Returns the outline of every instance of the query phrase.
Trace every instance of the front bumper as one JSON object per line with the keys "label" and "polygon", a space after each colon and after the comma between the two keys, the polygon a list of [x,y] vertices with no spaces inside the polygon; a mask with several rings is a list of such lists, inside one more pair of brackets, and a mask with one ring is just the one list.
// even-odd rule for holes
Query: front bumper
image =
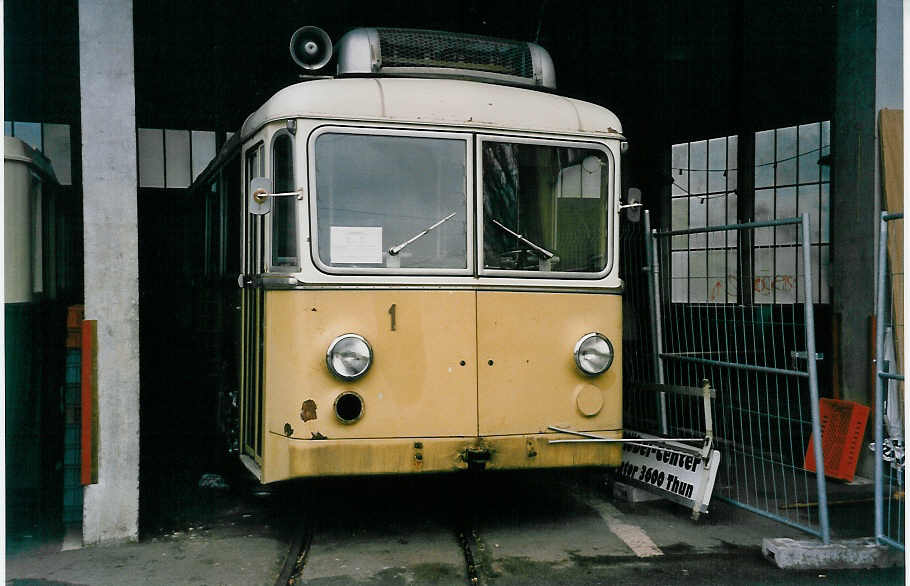
{"label": "front bumper", "polygon": [[[401,474],[466,470],[470,463],[481,464],[487,469],[536,469],[574,467],[615,467],[621,464],[621,444],[598,443],[548,444],[549,440],[575,437],[558,433],[473,437],[313,440],[292,439],[269,433],[262,465],[262,482],[266,483],[300,477]],[[610,438],[622,438],[622,431],[590,431],[595,434]]]}

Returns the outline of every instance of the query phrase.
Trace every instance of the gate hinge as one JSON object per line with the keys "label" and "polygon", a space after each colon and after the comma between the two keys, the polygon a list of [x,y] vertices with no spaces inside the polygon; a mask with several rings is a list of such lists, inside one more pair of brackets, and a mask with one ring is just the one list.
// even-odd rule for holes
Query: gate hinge
{"label": "gate hinge", "polygon": [[[791,367],[795,370],[799,370],[798,360],[808,360],[808,351],[801,351],[791,350],[790,355],[791,363]],[[819,352],[815,352],[816,361],[822,361],[824,358],[824,354]]]}
{"label": "gate hinge", "polygon": [[[804,359],[802,360],[808,359],[808,351],[796,351],[794,350],[790,352],[790,357],[793,359]],[[824,360],[824,354],[816,351],[816,360]]]}

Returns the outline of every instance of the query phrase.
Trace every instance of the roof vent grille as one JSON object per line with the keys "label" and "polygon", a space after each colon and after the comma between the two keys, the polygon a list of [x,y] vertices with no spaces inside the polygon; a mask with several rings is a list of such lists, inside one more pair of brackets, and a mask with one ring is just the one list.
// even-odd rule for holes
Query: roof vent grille
{"label": "roof vent grille", "polygon": [[464,78],[499,83],[555,89],[555,75],[549,54],[541,47],[533,43],[501,39],[470,34],[399,28],[359,28],[349,32],[338,42],[338,74],[342,76],[364,74],[395,76]]}
{"label": "roof vent grille", "polygon": [[530,78],[533,74],[530,51],[527,43],[463,34],[454,34],[419,30],[388,28],[379,30],[381,58],[381,67],[434,67],[475,70]]}

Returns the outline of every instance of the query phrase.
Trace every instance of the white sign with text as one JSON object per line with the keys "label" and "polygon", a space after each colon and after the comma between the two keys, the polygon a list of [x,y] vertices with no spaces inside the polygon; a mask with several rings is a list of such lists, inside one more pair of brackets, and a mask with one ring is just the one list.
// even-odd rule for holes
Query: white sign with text
{"label": "white sign with text", "polygon": [[635,444],[628,443],[623,446],[622,462],[617,474],[617,480],[643,488],[657,495],[687,506],[700,513],[707,513],[720,461],[720,453],[716,450],[712,450],[706,463],[701,456],[685,451],[675,449],[670,442],[661,445]]}

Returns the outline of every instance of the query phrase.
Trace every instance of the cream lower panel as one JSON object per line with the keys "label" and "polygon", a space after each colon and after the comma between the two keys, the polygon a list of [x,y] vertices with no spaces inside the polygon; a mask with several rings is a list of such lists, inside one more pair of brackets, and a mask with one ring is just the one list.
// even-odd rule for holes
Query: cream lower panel
{"label": "cream lower panel", "polygon": [[[268,432],[300,439],[323,438],[346,438],[472,436],[477,432],[475,298],[474,291],[367,290],[298,290],[268,292],[266,298],[265,347],[265,419]],[[362,378],[351,382],[338,380],[326,368],[326,350],[333,339],[346,332],[362,335],[372,346],[374,357],[372,366]],[[345,424],[336,419],[333,406],[338,396],[345,391],[355,391],[364,401],[364,415],[355,423]],[[390,312],[394,304],[394,330]]]}
{"label": "cream lower panel", "polygon": [[[567,468],[565,467],[615,467],[621,464],[621,444],[593,443],[567,444],[548,444],[549,439],[565,439],[570,436],[552,433],[478,438],[424,438],[357,440],[299,440],[271,434],[266,439],[266,452],[262,480],[266,483],[300,477],[406,474],[438,472],[451,472],[468,469],[466,450],[483,451],[490,455],[484,466],[488,470]],[[622,437],[620,432],[600,431],[601,436],[614,438]]]}
{"label": "cream lower panel", "polygon": [[[622,296],[576,293],[489,292],[478,291],[477,300],[479,434],[485,435],[541,433],[550,425],[580,430],[622,429]],[[600,376],[589,377],[581,373],[574,363],[573,350],[576,343],[584,334],[594,331],[605,334],[612,342],[615,354],[611,368]]]}

